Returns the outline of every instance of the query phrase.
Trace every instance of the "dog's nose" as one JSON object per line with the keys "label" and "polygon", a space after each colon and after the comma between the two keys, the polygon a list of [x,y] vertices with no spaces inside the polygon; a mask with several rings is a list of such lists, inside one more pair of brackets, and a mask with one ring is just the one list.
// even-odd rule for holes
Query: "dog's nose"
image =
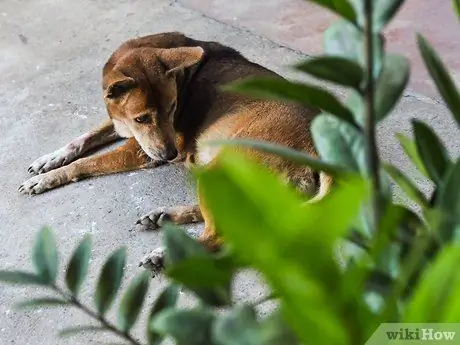
{"label": "dog's nose", "polygon": [[167,146],[161,155],[163,159],[169,161],[174,159],[177,157],[178,153],[177,149],[173,146]]}

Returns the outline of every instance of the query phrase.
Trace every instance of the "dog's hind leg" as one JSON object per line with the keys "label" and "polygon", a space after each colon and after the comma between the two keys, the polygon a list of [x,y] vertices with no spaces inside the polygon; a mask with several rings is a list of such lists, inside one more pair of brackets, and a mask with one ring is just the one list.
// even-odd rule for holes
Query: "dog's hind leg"
{"label": "dog's hind leg", "polygon": [[159,162],[152,161],[142,150],[134,138],[130,138],[121,146],[109,152],[80,159],[70,164],[33,177],[26,181],[19,187],[19,191],[25,194],[38,194],[50,189],[86,178],[95,176],[104,175],[120,172],[152,167],[159,165]]}
{"label": "dog's hind leg", "polygon": [[167,208],[161,207],[154,210],[142,216],[136,223],[137,229],[142,231],[149,230],[155,230],[159,228],[167,221],[177,225],[201,222],[203,221],[203,217],[199,205],[192,205],[190,206],[178,206]]}
{"label": "dog's hind leg", "polygon": [[[189,211],[195,210],[192,213],[199,214],[205,222],[205,228],[203,234],[196,240],[209,252],[217,252],[221,247],[223,242],[221,238],[217,236],[215,229],[215,224],[200,192],[198,193],[199,199],[199,208],[197,205],[189,207]],[[160,246],[145,256],[140,260],[139,265],[150,271],[151,271],[153,277],[160,273],[164,267],[164,260],[165,248]],[[159,224],[157,220],[155,223],[158,229]],[[185,217],[180,219],[185,219]]]}
{"label": "dog's hind leg", "polygon": [[209,252],[215,252],[219,251],[221,247],[223,242],[221,238],[217,235],[216,230],[216,226],[213,218],[210,211],[207,206],[205,199],[202,192],[200,191],[200,187],[198,182],[198,198],[200,209],[202,213],[204,219],[205,225],[203,233],[198,237],[197,241],[202,244],[205,249]]}
{"label": "dog's hind leg", "polygon": [[115,131],[111,120],[107,120],[96,128],[74,139],[66,145],[55,151],[45,155],[35,160],[28,168],[28,172],[32,174],[41,174],[68,164],[81,157],[87,152],[91,150],[112,142],[120,138]]}

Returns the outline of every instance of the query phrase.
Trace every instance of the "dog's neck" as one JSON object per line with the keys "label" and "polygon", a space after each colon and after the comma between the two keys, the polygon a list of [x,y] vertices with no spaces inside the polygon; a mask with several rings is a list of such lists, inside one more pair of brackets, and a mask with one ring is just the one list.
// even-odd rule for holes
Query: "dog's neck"
{"label": "dog's neck", "polygon": [[177,76],[176,82],[177,88],[177,102],[175,112],[173,116],[175,124],[179,119],[179,117],[182,112],[183,105],[184,105],[188,87],[192,84],[195,77],[206,62],[207,58],[206,53],[202,60],[197,64],[191,67],[186,69],[184,72]]}

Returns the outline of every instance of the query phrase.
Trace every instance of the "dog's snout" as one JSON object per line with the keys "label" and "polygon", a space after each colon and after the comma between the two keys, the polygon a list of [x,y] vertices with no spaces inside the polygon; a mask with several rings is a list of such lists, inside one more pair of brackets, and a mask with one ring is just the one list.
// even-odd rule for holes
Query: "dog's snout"
{"label": "dog's snout", "polygon": [[161,154],[162,159],[169,161],[174,159],[177,157],[178,153],[177,149],[172,145],[168,145],[163,151]]}

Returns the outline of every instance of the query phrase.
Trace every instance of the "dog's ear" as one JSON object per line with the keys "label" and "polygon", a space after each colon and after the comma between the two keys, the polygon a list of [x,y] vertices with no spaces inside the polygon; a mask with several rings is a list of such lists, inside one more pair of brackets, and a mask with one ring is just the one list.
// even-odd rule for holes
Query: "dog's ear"
{"label": "dog's ear", "polygon": [[109,76],[108,81],[108,85],[105,91],[105,97],[109,99],[116,99],[120,97],[130,90],[134,88],[137,84],[135,79],[126,76],[120,73],[112,76]]}
{"label": "dog's ear", "polygon": [[159,58],[162,63],[166,66],[167,70],[166,75],[168,76],[176,73],[177,72],[193,66],[199,63],[203,59],[204,55],[204,50],[200,47],[185,47],[166,49],[160,49]]}

